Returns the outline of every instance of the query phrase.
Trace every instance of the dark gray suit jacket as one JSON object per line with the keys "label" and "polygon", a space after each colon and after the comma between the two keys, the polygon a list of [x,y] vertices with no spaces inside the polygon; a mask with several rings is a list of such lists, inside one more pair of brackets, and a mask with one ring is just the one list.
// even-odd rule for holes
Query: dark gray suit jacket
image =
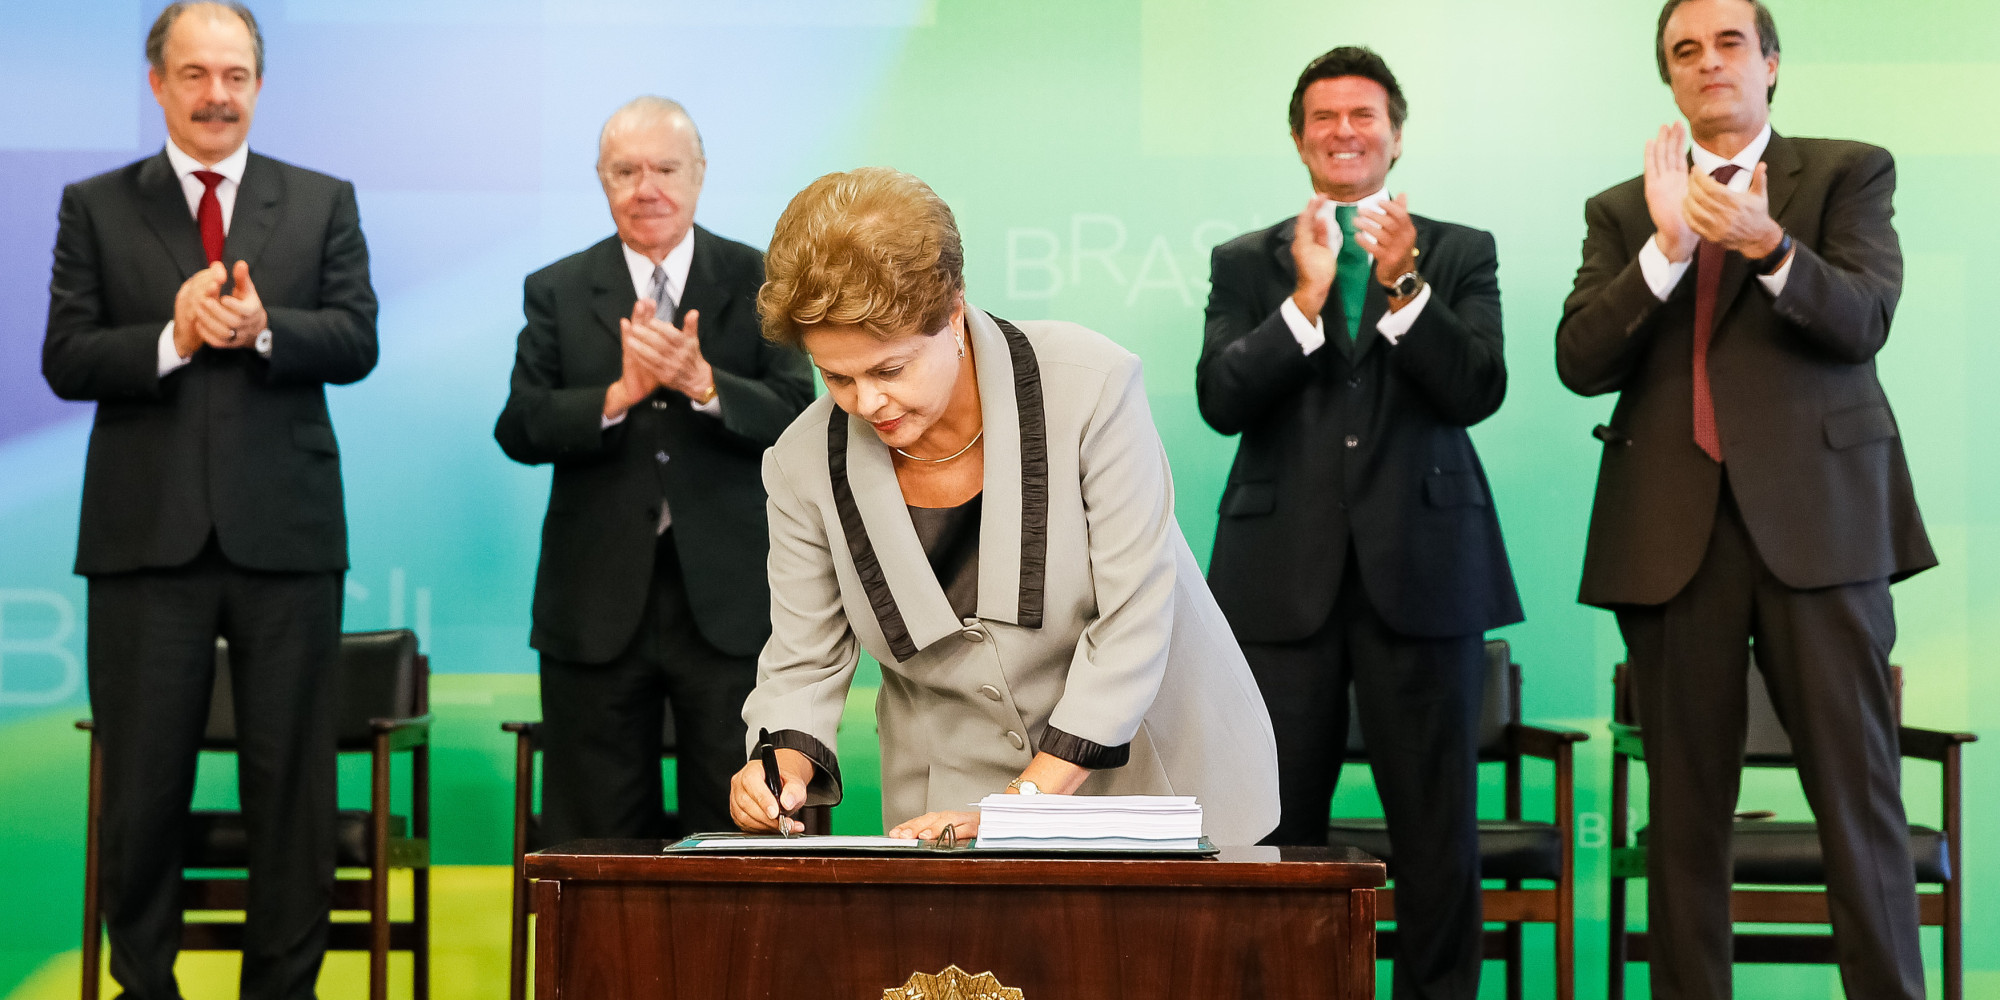
{"label": "dark gray suit jacket", "polygon": [[1386,623],[1406,636],[1473,636],[1523,618],[1486,477],[1466,430],[1499,409],[1506,386],[1495,246],[1490,233],[1416,216],[1417,244],[1431,298],[1409,331],[1392,346],[1374,328],[1388,306],[1382,287],[1370,275],[1358,339],[1350,343],[1338,296],[1329,297],[1324,319],[1329,342],[1310,356],[1303,352],[1278,311],[1296,284],[1290,249],[1295,219],[1246,234],[1214,249],[1204,345],[1197,369],[1197,398],[1203,416],[1216,431],[1242,436],[1222,502],[1208,580],[1239,639],[1248,642],[1291,642],[1314,634],[1334,607],[1351,538],[1367,593]]}
{"label": "dark gray suit jacket", "polygon": [[535,272],[524,281],[526,325],[519,336],[511,393],[493,433],[505,452],[520,463],[555,465],[535,591],[531,645],[567,661],[606,662],[622,652],[639,623],[653,568],[655,532],[663,496],[671,509],[676,547],[696,624],[711,645],[734,656],[754,655],[769,634],[769,593],[764,570],[768,539],[759,457],[814,397],[809,365],[803,355],[763,340],[754,301],[764,276],[760,252],[697,227],[690,273],[675,322],[698,309],[701,352],[714,370],[721,410],[720,418],[694,412],[687,397],[664,388],[629,411],[623,423],[601,429],[603,394],[623,371],[619,320],[630,315],[637,296],[616,236]]}
{"label": "dark gray suit jacket", "polygon": [[165,152],[66,187],[61,204],[42,369],[57,396],[98,402],[86,466],[76,572],[87,575],[181,565],[199,554],[212,530],[226,558],[239,567],[278,571],[338,571],[347,568],[346,529],[338,449],[322,386],[355,382],[377,363],[376,303],[352,184],[252,153],[248,159],[223,252],[226,265],[244,259],[269,316],[273,350],[268,361],[252,350],[199,349],[184,368],[159,377],[157,345],[181,283],[207,265],[198,229]]}
{"label": "dark gray suit jacket", "polygon": [[1719,467],[1692,443],[1692,366],[1695,273],[1692,267],[1663,304],[1647,286],[1636,256],[1655,230],[1644,200],[1643,178],[1633,178],[1588,200],[1583,260],[1556,337],[1557,365],[1564,384],[1581,395],[1620,393],[1605,439],[1579,599],[1597,606],[1664,604],[1692,578],[1705,554],[1725,467],[1732,493],[1760,555],[1777,579],[1798,590],[1904,577],[1936,564],[1919,513],[1895,421],[1873,361],[1886,340],[1901,287],[1902,259],[1893,225],[1894,163],[1888,151],[1859,142],[1773,136],[1765,152],[1771,214],[1795,239],[1795,255],[1783,293],[1774,299],[1753,277],[1740,254],[1726,254],[1709,357],[1710,380],[1724,458]]}

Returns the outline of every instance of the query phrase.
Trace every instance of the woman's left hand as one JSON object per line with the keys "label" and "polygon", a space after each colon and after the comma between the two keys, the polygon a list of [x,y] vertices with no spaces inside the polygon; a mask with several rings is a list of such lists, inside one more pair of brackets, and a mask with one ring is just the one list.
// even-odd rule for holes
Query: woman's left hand
{"label": "woman's left hand", "polygon": [[900,839],[935,840],[941,837],[946,826],[951,826],[955,841],[962,844],[976,837],[979,823],[979,813],[975,811],[938,811],[924,814],[900,824],[889,831],[888,837]]}

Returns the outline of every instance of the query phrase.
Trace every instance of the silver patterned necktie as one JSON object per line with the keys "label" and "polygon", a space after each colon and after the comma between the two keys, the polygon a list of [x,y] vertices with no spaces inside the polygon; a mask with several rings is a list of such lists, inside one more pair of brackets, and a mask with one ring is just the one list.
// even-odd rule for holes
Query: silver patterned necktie
{"label": "silver patterned necktie", "polygon": [[651,298],[656,303],[656,315],[666,322],[673,324],[677,303],[668,287],[666,271],[662,265],[656,264],[650,279]]}

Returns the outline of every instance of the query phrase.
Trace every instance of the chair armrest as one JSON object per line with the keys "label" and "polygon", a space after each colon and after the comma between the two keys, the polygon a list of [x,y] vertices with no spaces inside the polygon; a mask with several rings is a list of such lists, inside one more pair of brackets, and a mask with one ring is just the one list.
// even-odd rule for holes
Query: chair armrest
{"label": "chair armrest", "polygon": [[1975,741],[1979,738],[1973,733],[1943,731],[1903,726],[1899,732],[1901,753],[1903,757],[1943,762],[1952,748]]}
{"label": "chair armrest", "polygon": [[534,721],[505,721],[499,724],[503,731],[519,735],[524,734],[532,738],[537,734],[541,723]]}
{"label": "chair armrest", "polygon": [[1612,748],[1614,753],[1637,759],[1644,759],[1645,755],[1641,727],[1624,723],[1612,722],[1607,725],[1613,740]]}
{"label": "chair armrest", "polygon": [[1590,739],[1586,733],[1572,730],[1558,730],[1520,724],[1510,724],[1508,728],[1511,742],[1520,754],[1555,761],[1565,748]]}
{"label": "chair armrest", "polygon": [[85,732],[94,732],[94,719],[80,719],[75,721],[74,725],[77,730]]}
{"label": "chair armrest", "polygon": [[434,718],[430,713],[406,718],[375,718],[370,720],[371,730],[378,738],[388,736],[388,749],[393,751],[411,748],[428,743],[429,730]]}

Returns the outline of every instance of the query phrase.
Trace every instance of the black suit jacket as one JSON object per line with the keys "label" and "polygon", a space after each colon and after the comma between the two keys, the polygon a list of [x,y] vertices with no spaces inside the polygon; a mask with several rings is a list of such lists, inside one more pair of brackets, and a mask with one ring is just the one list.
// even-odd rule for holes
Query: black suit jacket
{"label": "black suit jacket", "polygon": [[1557,334],[1557,364],[1563,383],[1580,394],[1620,393],[1605,438],[1581,589],[1581,601],[1599,606],[1664,604],[1692,578],[1704,557],[1725,468],[1730,489],[1760,555],[1777,579],[1799,590],[1905,576],[1936,564],[1919,515],[1895,419],[1876,374],[1874,358],[1886,340],[1901,284],[1901,254],[1892,224],[1895,165],[1887,150],[1853,141],[1773,137],[1765,152],[1771,213],[1795,239],[1795,254],[1783,293],[1774,300],[1738,254],[1726,254],[1708,365],[1724,460],[1719,467],[1693,444],[1691,376],[1695,269],[1691,268],[1663,304],[1645,284],[1636,255],[1655,231],[1644,201],[1643,178],[1634,178],[1588,200],[1582,263]]}
{"label": "black suit jacket", "polygon": [[198,349],[186,367],[159,377],[157,345],[181,284],[207,264],[198,229],[165,152],[66,187],[59,214],[42,370],[57,396],[98,402],[86,463],[76,573],[98,574],[181,565],[199,554],[212,530],[225,556],[238,567],[278,571],[340,571],[347,567],[346,529],[338,451],[322,385],[357,382],[377,363],[376,303],[352,184],[255,154],[249,155],[223,252],[228,266],[244,259],[269,316],[273,350],[268,361],[251,350]]}
{"label": "black suit jacket", "polygon": [[1328,344],[1307,356],[1278,312],[1296,282],[1290,251],[1294,219],[1238,237],[1213,251],[1204,346],[1197,369],[1197,398],[1204,418],[1219,432],[1243,436],[1222,501],[1209,579],[1218,601],[1242,641],[1279,642],[1303,639],[1319,629],[1334,606],[1351,538],[1367,593],[1387,624],[1407,636],[1469,636],[1523,618],[1488,485],[1466,429],[1498,410],[1506,388],[1495,244],[1489,233],[1415,216],[1422,271],[1433,292],[1412,328],[1392,346],[1374,328],[1388,301],[1371,275],[1357,342],[1350,342],[1337,293],[1323,312]]}
{"label": "black suit jacket", "polygon": [[764,341],[754,303],[764,275],[760,252],[697,227],[690,273],[674,322],[698,309],[701,351],[715,372],[721,417],[694,412],[687,397],[664,388],[630,410],[622,423],[600,429],[604,394],[623,371],[618,321],[631,314],[637,296],[616,236],[529,275],[524,286],[526,325],[519,336],[511,393],[494,431],[503,450],[518,462],[555,465],[535,590],[531,646],[561,659],[606,662],[623,651],[639,623],[652,572],[660,501],[668,502],[691,609],[704,638],[726,654],[753,655],[769,635],[768,536],[760,456],[814,397],[809,365],[802,354]]}

